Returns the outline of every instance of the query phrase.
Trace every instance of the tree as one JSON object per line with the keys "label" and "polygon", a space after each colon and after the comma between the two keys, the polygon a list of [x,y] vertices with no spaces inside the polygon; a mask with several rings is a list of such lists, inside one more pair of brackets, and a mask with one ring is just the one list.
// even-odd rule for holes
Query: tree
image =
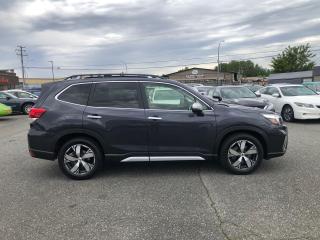
{"label": "tree", "polygon": [[276,57],[272,58],[271,65],[273,69],[273,72],[278,73],[304,71],[313,69],[313,68],[315,64],[311,59],[315,56],[312,52],[310,44],[309,43],[305,45],[301,45],[294,47],[288,46],[283,52]]}
{"label": "tree", "polygon": [[[251,60],[243,61],[238,61],[232,60],[232,61],[228,63],[224,63],[220,64],[220,70],[223,72],[240,72],[243,76],[248,77],[262,76],[261,77],[267,76],[270,74],[270,70],[266,69],[262,67],[257,64],[254,64]],[[217,67],[214,69],[217,70]]]}

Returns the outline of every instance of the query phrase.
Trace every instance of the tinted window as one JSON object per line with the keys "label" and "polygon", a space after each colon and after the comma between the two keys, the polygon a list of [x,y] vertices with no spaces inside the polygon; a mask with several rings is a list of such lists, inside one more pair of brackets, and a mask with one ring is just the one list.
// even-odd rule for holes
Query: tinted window
{"label": "tinted window", "polygon": [[271,88],[268,88],[267,94],[270,95],[275,94],[273,93],[278,93],[279,95],[279,93],[278,89],[274,87],[269,87]]}
{"label": "tinted window", "polygon": [[137,83],[133,82],[134,83],[122,82],[109,82],[107,83],[100,83],[96,84],[95,88],[94,93],[90,101],[90,106],[101,107],[106,107],[127,108],[140,108],[139,94],[138,87]]}
{"label": "tinted window", "polygon": [[17,96],[19,98],[34,98],[34,96],[28,93],[24,92],[14,92],[15,96]]}
{"label": "tinted window", "polygon": [[89,95],[91,86],[91,84],[77,84],[79,85],[75,85],[68,88],[59,95],[58,99],[64,101],[77,104],[86,105],[88,100]]}
{"label": "tinted window", "polygon": [[[152,84],[148,83],[144,85],[145,93],[147,98],[148,104],[149,109],[157,109],[178,110],[190,110],[193,103],[194,103],[198,100],[195,97],[183,90],[177,87],[165,84]],[[208,109],[204,104],[202,109]]]}

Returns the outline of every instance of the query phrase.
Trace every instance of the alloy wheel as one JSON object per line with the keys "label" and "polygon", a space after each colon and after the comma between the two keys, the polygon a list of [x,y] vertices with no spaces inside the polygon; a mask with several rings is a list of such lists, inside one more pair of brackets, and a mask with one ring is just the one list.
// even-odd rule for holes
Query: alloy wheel
{"label": "alloy wheel", "polygon": [[64,158],[64,164],[67,171],[73,175],[79,176],[84,175],[85,175],[91,172],[95,165],[96,161],[95,155],[93,151],[89,146],[82,144],[75,144],[70,147],[65,151]]}
{"label": "alloy wheel", "polygon": [[256,165],[259,155],[258,157],[258,152],[257,147],[255,144],[250,141],[246,140],[239,140],[231,144],[231,145],[228,150],[228,160],[232,167],[236,169],[243,170],[249,169],[254,167]]}
{"label": "alloy wheel", "polygon": [[287,106],[283,111],[283,117],[285,121],[292,121],[294,115],[293,110],[292,108]]}

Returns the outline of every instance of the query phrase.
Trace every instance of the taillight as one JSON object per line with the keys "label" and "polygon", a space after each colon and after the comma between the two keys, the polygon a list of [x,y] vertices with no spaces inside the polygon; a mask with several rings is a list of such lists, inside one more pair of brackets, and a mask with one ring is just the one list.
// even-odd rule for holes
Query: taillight
{"label": "taillight", "polygon": [[31,108],[31,109],[29,113],[29,118],[37,119],[41,117],[47,110],[43,108]]}

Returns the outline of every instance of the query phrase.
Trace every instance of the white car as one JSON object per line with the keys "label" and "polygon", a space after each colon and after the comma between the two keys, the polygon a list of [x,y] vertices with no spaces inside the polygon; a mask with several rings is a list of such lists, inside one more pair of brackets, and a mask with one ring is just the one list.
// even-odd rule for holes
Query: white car
{"label": "white car", "polygon": [[320,119],[320,97],[317,93],[310,89],[302,85],[284,84],[276,84],[274,85],[268,86],[259,90],[256,93],[261,95],[262,98],[266,99],[274,105],[275,111],[281,114],[284,120],[289,122],[298,119]]}

